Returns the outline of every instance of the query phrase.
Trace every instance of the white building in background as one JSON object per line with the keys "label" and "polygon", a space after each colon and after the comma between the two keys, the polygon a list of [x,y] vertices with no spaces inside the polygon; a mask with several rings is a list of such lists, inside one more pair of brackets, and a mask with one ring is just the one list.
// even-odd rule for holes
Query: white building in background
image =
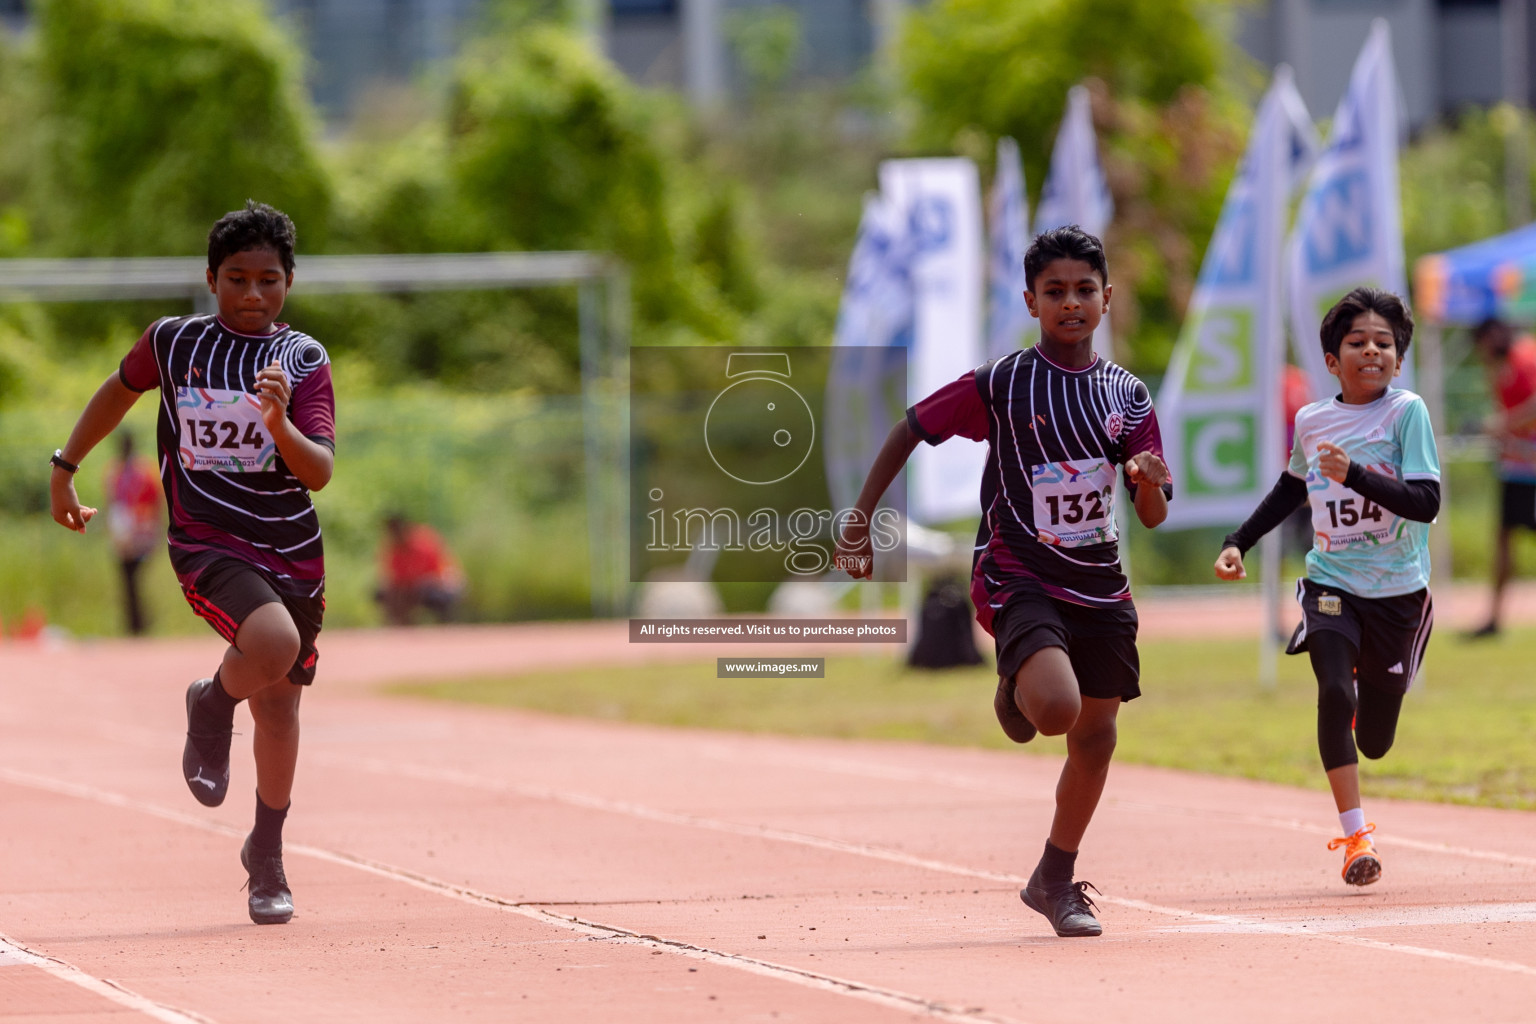
{"label": "white building in background", "polygon": [[1508,88],[1528,106],[1532,99],[1529,76],[1523,73],[1533,54],[1529,0],[1259,0],[1239,15],[1236,40],[1250,55],[1271,68],[1282,61],[1294,67],[1297,85],[1312,112],[1332,111],[1343,93],[1355,59],[1375,18],[1385,18],[1391,26],[1395,60],[1411,127],[1416,128],[1437,117],[1469,105],[1487,105],[1505,98]]}
{"label": "white building in background", "polygon": [[[1289,62],[1310,110],[1333,111],[1373,18],[1384,17],[1391,23],[1395,54],[1410,120],[1414,127],[1468,105],[1486,105],[1513,93],[1531,101],[1534,16],[1526,13],[1536,0],[1251,0],[1235,16],[1234,35],[1243,49],[1267,67]],[[583,0],[592,37],[630,78],[647,86],[677,88],[706,106],[727,97],[741,82],[728,42],[732,20],[742,12],[776,6],[796,12],[803,40],[795,74],[803,79],[840,80],[858,74],[887,49],[903,9],[929,0]],[[292,21],[311,51],[308,71],[314,99],[330,117],[346,117],[357,97],[374,83],[409,80],[435,61],[450,56],[475,26],[486,0],[269,0],[275,10]],[[0,25],[22,26],[35,0],[0,0]]]}

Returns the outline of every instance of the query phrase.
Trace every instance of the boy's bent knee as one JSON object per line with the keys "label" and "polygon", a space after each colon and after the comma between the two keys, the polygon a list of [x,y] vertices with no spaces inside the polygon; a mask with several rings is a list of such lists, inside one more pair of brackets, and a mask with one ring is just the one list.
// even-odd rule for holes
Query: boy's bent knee
{"label": "boy's bent knee", "polygon": [[1041,734],[1051,736],[1065,734],[1078,720],[1082,706],[1078,684],[1066,652],[1055,646],[1041,649],[1027,658],[1015,676],[1015,695],[1020,709]]}
{"label": "boy's bent knee", "polygon": [[1081,710],[1080,700],[1058,695],[1051,695],[1030,701],[1025,713],[1041,734],[1049,736],[1061,735],[1067,732],[1077,723]]}
{"label": "boy's bent knee", "polygon": [[259,607],[248,616],[237,630],[234,647],[267,678],[275,681],[287,675],[298,656],[301,641],[298,630],[286,608],[280,603],[268,603]]}

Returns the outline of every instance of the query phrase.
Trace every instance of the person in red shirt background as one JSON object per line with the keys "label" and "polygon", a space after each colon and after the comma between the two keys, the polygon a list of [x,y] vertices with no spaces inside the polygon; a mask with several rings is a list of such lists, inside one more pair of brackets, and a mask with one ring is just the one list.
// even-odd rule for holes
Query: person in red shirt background
{"label": "person in red shirt background", "polygon": [[411,625],[414,611],[419,607],[428,609],[440,622],[448,622],[464,588],[463,575],[442,537],[428,525],[410,522],[400,515],[392,515],[386,521],[386,540],[381,552],[381,585],[376,596],[390,625]]}
{"label": "person in red shirt background", "polygon": [[138,585],[137,574],[143,561],[163,538],[165,529],[161,511],[163,500],[160,480],[152,462],[136,457],[133,434],[125,429],[120,432],[119,460],[109,467],[105,481],[109,504],[107,513],[109,530],[122,571],[125,624],[130,635],[142,635],[148,626]]}
{"label": "person in red shirt background", "polygon": [[1473,341],[1488,370],[1490,390],[1501,408],[1486,419],[1485,429],[1498,445],[1498,478],[1500,482],[1500,519],[1496,542],[1489,621],[1469,635],[1476,638],[1494,636],[1499,632],[1504,593],[1513,570],[1511,540],[1514,529],[1536,530],[1536,340],[1527,335],[1517,337],[1510,325],[1496,318],[1483,321],[1474,331]]}

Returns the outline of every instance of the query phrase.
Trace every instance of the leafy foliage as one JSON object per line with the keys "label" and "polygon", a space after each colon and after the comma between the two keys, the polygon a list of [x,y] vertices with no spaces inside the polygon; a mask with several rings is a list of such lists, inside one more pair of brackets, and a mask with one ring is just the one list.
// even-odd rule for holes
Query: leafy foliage
{"label": "leafy foliage", "polygon": [[1162,371],[1241,148],[1250,116],[1230,80],[1245,69],[1226,66],[1230,49],[1222,33],[1226,5],[1208,0],[938,0],[910,18],[900,49],[910,95],[916,106],[912,140],[917,149],[962,152],[988,163],[997,137],[1008,135],[1018,140],[1028,180],[1037,192],[1045,178],[1051,148],[1069,88],[1088,79],[1102,156],[1116,205],[1116,218],[1109,234],[1112,278],[1117,282],[1114,325],[1122,355],[1139,372]]}
{"label": "leafy foliage", "polygon": [[316,130],[303,95],[293,45],[255,0],[231,0],[213,5],[189,0],[47,0],[38,7],[36,69],[48,122],[43,168],[52,201],[43,208],[35,231],[47,250],[62,255],[183,254],[202,250],[210,223],[252,196],[287,210],[302,227],[308,248],[324,245],[332,200],[329,182],[314,146]]}

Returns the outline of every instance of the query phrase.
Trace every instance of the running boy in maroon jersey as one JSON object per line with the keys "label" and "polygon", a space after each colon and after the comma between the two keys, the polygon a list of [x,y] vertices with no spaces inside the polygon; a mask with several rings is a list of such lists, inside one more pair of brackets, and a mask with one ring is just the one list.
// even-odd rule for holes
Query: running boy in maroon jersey
{"label": "running boy in maroon jersey", "polygon": [[1153,528],[1165,520],[1171,487],[1148,389],[1129,372],[1096,356],[1091,342],[1111,296],[1101,241],[1074,225],[1039,234],[1024,256],[1028,307],[1042,324],[1039,344],[982,366],[917,403],[889,435],[860,492],[855,519],[842,531],[836,563],[855,577],[870,578],[873,554],[867,525],[879,500],[920,440],[936,445],[955,435],[989,443],[972,585],[978,621],[996,640],[999,683],[994,706],[1005,734],[1026,743],[1039,732],[1066,736],[1068,755],[1056,792],[1056,811],[1043,855],[1020,898],[1048,918],[1060,936],[1100,935],[1085,882],[1072,882],[1077,851],[1103,790],[1115,743],[1119,703],[1139,696],[1138,619],[1119,560],[1114,506],[1116,465],[1121,465],[1140,522]]}
{"label": "running boy in maroon jersey", "polygon": [[257,781],[255,825],[240,854],[249,876],[249,913],[257,924],[287,923],[294,909],[281,858],[282,827],[289,805],[298,749],[300,695],[314,677],[323,612],[324,571],[320,527],[308,493],[328,484],[334,467],[334,402],[328,355],[317,341],[276,321],[293,280],[295,231],[285,213],[250,201],[217,221],[209,235],[207,282],[217,301],[219,314],[169,317],[152,324],[91,399],[65,445],[52,459],[51,508],[56,522],[83,533],[97,510],[81,506],[72,480],[80,462],[115,428],[144,391],[160,389],[159,465],[170,514],[169,555],[189,603],[230,645],[212,678],[195,680],[187,690],[188,731],[183,754],[183,774],[193,795],[207,807],[221,804],[227,792],[233,715],[239,701],[250,699]]}

